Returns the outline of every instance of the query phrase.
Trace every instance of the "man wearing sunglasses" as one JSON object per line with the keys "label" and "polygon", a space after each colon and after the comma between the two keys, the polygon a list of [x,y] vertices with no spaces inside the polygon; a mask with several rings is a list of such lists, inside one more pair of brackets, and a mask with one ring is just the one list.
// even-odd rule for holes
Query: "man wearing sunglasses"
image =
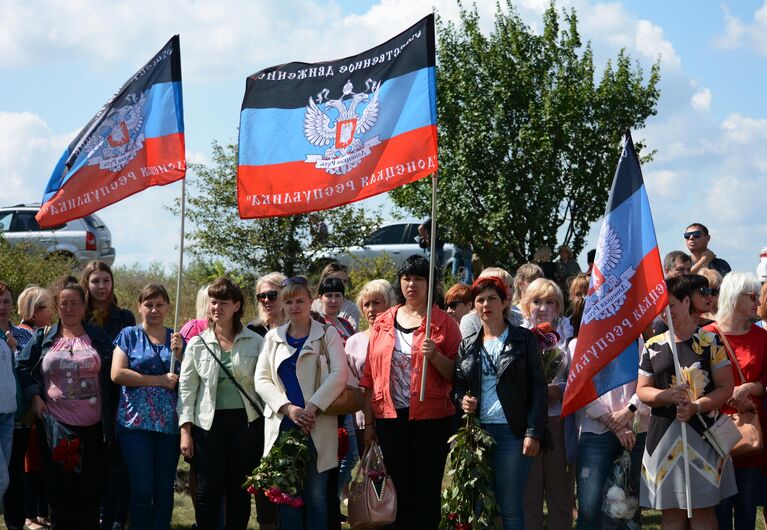
{"label": "man wearing sunglasses", "polygon": [[724,260],[717,257],[708,247],[710,236],[707,227],[699,223],[693,223],[687,227],[683,235],[687,247],[691,255],[693,264],[691,270],[694,274],[704,268],[709,268],[717,271],[723,277],[732,270],[730,265]]}

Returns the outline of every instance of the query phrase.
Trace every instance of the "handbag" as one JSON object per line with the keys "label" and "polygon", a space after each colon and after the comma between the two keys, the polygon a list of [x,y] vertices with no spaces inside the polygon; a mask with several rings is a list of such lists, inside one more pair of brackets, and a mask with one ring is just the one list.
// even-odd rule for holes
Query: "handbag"
{"label": "handbag", "polygon": [[348,521],[352,530],[374,530],[395,522],[397,510],[397,495],[392,479],[386,472],[382,454],[378,444],[374,443],[367,447],[357,468],[348,486]]}
{"label": "handbag", "polygon": [[[732,417],[726,414],[720,414],[716,421],[702,433],[705,440],[711,445],[721,458],[727,458],[738,441],[742,439],[742,435],[736,425]],[[700,413],[696,414],[703,425],[707,425]]]}
{"label": "handbag", "polygon": [[[750,456],[761,453],[764,447],[764,440],[758,413],[750,411],[735,413],[730,415],[742,437],[733,447],[731,453],[733,456],[742,457]],[[719,329],[715,327],[718,334],[722,339],[731,362],[736,366],[742,384],[747,382],[736,358],[733,350],[727,338]]]}
{"label": "handbag", "polygon": [[[336,416],[356,413],[362,409],[364,402],[362,391],[359,387],[347,385],[342,392],[322,413],[329,416]],[[321,386],[322,380],[322,358],[325,358],[329,370],[330,362],[324,333],[320,341],[320,348],[317,360],[318,365],[317,367],[315,385],[315,391]],[[329,326],[325,324],[323,328],[326,333]]]}

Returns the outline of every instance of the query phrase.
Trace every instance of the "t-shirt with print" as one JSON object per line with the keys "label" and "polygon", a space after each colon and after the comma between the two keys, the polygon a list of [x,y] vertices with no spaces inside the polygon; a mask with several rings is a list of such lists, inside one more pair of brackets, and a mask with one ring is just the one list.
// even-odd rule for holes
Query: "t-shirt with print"
{"label": "t-shirt with print", "polygon": [[484,341],[480,352],[482,369],[481,382],[482,390],[480,408],[480,423],[503,424],[508,423],[498,397],[497,392],[497,371],[498,361],[508,335],[509,328],[507,327],[500,337],[488,339]]}
{"label": "t-shirt with print", "polygon": [[412,346],[414,333],[417,328],[404,328],[395,320],[395,343],[392,355],[392,362],[390,374],[390,386],[391,394],[395,409],[400,409],[409,408],[410,404],[410,386]]}
{"label": "t-shirt with print", "polygon": [[88,426],[97,424],[101,419],[101,390],[99,382],[99,375],[101,364],[101,358],[93,347],[89,336],[85,334],[79,337],[69,338],[60,337],[55,339],[50,349],[42,359],[41,366],[46,395],[46,405],[50,413],[57,419],[65,424],[75,426]]}
{"label": "t-shirt with print", "polygon": [[[178,418],[176,410],[178,395],[177,391],[158,386],[123,387],[121,389],[117,413],[117,423],[120,427],[170,434],[178,434]],[[172,352],[170,346],[172,330],[166,328],[165,343],[160,345],[152,343],[141,325],[122,329],[115,341],[115,346],[119,347],[128,357],[128,368],[138,373],[146,375],[162,375],[169,372]],[[176,363],[175,370],[177,374],[180,370],[180,363]]]}

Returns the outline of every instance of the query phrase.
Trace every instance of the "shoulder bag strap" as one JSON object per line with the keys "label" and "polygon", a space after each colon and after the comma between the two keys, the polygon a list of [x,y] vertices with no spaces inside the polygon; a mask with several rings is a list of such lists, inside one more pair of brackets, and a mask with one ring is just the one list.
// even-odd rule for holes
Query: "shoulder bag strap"
{"label": "shoulder bag strap", "polygon": [[215,354],[204,340],[201,334],[198,336],[207,350],[237,389],[259,413],[262,417],[264,413],[264,407],[260,399],[256,398],[255,401],[248,393],[236,380],[233,375],[225,366],[219,358]]}
{"label": "shoulder bag strap", "polygon": [[741,368],[732,348],[726,336],[718,327],[719,326],[714,326],[714,328],[717,332],[718,336],[722,338],[725,348],[731,361],[737,368],[742,384],[747,382],[745,378]]}
{"label": "shoulder bag strap", "polygon": [[328,371],[330,371],[330,364],[326,341],[325,340],[325,334],[331,325],[327,324],[322,324],[323,330],[323,334],[320,339],[319,352],[317,358],[317,367],[315,381],[315,392],[321,386],[322,382],[322,366],[321,361],[322,357],[325,357],[328,367]]}

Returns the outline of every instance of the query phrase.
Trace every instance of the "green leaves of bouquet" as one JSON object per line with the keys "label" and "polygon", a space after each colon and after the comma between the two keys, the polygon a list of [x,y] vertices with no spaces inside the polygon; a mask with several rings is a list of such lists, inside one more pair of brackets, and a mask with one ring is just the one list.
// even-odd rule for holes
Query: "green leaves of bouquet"
{"label": "green leaves of bouquet", "polygon": [[490,452],[495,441],[485,430],[481,429],[479,421],[473,413],[464,416],[465,423],[449,441],[452,445],[448,458],[448,468],[445,477],[451,482],[442,492],[442,516],[439,528],[450,530],[479,530],[490,529],[495,530],[501,528],[493,486],[494,482],[493,472],[490,462]]}
{"label": "green leaves of bouquet", "polygon": [[262,492],[272,502],[278,504],[285,504],[295,508],[303,507],[303,502],[299,494],[303,488],[303,484],[310,458],[307,435],[299,429],[292,429],[281,433],[267,455],[262,459],[260,464],[246,480],[242,488],[254,495]]}

